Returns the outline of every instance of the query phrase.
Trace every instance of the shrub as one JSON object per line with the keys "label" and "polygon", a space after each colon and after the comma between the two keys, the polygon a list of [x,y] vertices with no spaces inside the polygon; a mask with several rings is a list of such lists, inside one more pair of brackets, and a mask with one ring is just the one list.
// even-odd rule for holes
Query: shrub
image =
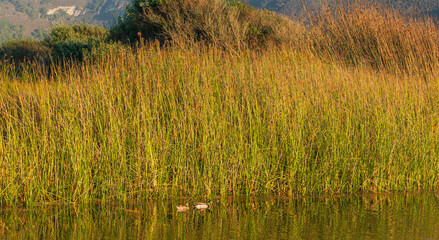
{"label": "shrub", "polygon": [[90,50],[93,46],[93,42],[86,41],[82,40],[68,40],[64,41],[61,41],[56,43],[51,46],[52,48],[52,55],[53,59],[58,60],[65,58],[69,59],[82,60],[84,56],[84,52]]}
{"label": "shrub", "polygon": [[67,59],[82,60],[87,53],[88,55],[95,46],[99,46],[102,41],[106,40],[109,31],[106,28],[102,27],[87,25],[64,25],[62,26],[54,27],[42,41],[28,39],[14,40],[4,43],[0,48],[0,55],[3,59],[8,58],[12,58],[17,64],[26,60],[37,60],[38,63],[43,64],[48,64],[50,56],[53,60],[58,61],[67,58]]}
{"label": "shrub", "polygon": [[82,60],[84,56],[85,52],[89,51],[96,45],[101,41],[105,40],[108,35],[108,31],[106,28],[97,26],[86,25],[65,25],[56,27],[51,30],[48,37],[44,40],[49,47],[52,48],[52,56],[54,60],[58,60],[66,58],[69,58],[77,60]]}
{"label": "shrub", "polygon": [[37,41],[30,39],[21,39],[17,40],[11,40],[2,44],[0,47],[0,55],[2,59],[8,58],[12,58],[14,62],[19,63],[25,61],[32,61],[34,60],[40,63],[45,63],[50,53],[50,49],[39,41]]}
{"label": "shrub", "polygon": [[79,24],[75,25],[63,25],[52,28],[46,41],[53,44],[59,42],[72,40],[91,41],[104,40],[108,35],[108,30],[104,27],[88,25],[84,24]]}
{"label": "shrub", "polygon": [[133,42],[139,40],[139,35],[146,40],[153,41],[157,40],[161,42],[172,41],[194,42],[201,41],[226,47],[242,47],[240,46],[264,47],[271,43],[277,44],[290,41],[294,25],[286,18],[271,12],[255,9],[246,4],[236,1],[206,0],[134,0],[127,8],[125,14],[110,31],[111,39]]}

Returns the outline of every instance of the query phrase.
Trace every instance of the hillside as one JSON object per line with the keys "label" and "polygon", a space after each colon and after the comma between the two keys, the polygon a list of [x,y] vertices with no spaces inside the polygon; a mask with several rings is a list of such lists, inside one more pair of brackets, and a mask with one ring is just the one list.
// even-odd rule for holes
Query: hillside
{"label": "hillside", "polygon": [[38,38],[44,30],[60,24],[77,22],[109,26],[114,22],[118,15],[122,13],[127,2],[126,0],[37,0],[0,0],[0,42],[4,41],[8,39],[26,36],[32,36]]}
{"label": "hillside", "polygon": [[[49,28],[64,23],[71,23],[75,22],[101,25],[108,26],[112,25],[120,14],[122,14],[129,0],[0,0],[0,43],[9,39],[30,36],[39,38],[44,31]],[[297,16],[303,13],[304,3],[307,10],[318,9],[326,1],[318,0],[246,0],[244,1],[257,8],[263,8],[285,14],[289,16]],[[396,0],[386,0],[386,3],[391,6],[412,13],[419,13],[437,16],[439,15],[439,2],[434,0],[412,0],[408,1]],[[328,3],[332,3],[337,2],[334,0],[329,0]]]}

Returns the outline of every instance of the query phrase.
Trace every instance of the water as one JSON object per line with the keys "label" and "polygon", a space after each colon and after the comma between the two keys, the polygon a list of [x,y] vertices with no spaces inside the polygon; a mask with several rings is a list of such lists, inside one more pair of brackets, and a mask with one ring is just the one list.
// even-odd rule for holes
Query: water
{"label": "water", "polygon": [[432,193],[401,194],[383,195],[297,198],[228,198],[212,199],[213,203],[208,211],[191,211],[181,213],[176,211],[176,205],[184,204],[187,200],[151,201],[122,205],[98,204],[91,206],[71,206],[66,205],[50,206],[28,209],[8,209],[4,208],[0,210],[0,238],[7,239],[426,239],[439,239],[439,196]]}

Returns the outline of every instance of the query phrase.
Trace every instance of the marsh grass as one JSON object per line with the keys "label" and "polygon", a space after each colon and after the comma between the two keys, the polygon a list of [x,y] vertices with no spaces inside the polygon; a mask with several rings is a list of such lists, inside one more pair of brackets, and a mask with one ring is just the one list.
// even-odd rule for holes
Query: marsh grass
{"label": "marsh grass", "polygon": [[[140,45],[136,51],[122,49],[82,63],[52,66],[50,76],[28,64],[23,64],[20,76],[13,74],[15,65],[4,61],[0,67],[0,122],[2,133],[0,140],[0,203],[9,205],[60,202],[81,202],[110,199],[122,200],[154,197],[275,194],[284,195],[305,195],[343,193],[433,190],[438,188],[439,104],[438,74],[436,58],[422,58],[423,66],[407,60],[407,69],[419,69],[423,71],[392,71],[388,68],[362,64],[351,65],[341,59],[344,55],[335,51],[328,58],[314,42],[323,40],[309,32],[311,37],[302,37],[302,45],[287,44],[258,51],[247,49],[232,52],[200,43],[163,46],[158,43]],[[328,49],[337,45],[328,42]],[[366,54],[355,49],[360,56]]]}
{"label": "marsh grass", "polygon": [[439,56],[439,36],[437,20],[430,18],[413,18],[397,11],[375,3],[363,3],[354,1],[351,5],[339,5],[332,6],[326,5],[320,14],[310,15],[310,20],[313,31],[312,36],[317,52],[327,58],[343,62],[347,64],[356,66],[365,64],[377,69],[384,69],[394,72],[411,72],[437,68]]}

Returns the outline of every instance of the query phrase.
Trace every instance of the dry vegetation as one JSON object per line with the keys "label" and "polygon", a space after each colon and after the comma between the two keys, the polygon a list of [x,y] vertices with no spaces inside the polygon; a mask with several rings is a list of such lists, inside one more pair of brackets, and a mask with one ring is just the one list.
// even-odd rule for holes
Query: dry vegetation
{"label": "dry vegetation", "polygon": [[370,66],[376,69],[385,69],[398,72],[403,71],[421,71],[434,69],[438,63],[439,55],[439,34],[436,22],[431,19],[420,20],[404,17],[394,10],[383,8],[375,4],[361,4],[348,7],[341,6],[331,9],[327,7],[322,14],[312,19],[313,33],[312,39],[316,41],[317,49],[324,57],[356,65],[361,64]]}

